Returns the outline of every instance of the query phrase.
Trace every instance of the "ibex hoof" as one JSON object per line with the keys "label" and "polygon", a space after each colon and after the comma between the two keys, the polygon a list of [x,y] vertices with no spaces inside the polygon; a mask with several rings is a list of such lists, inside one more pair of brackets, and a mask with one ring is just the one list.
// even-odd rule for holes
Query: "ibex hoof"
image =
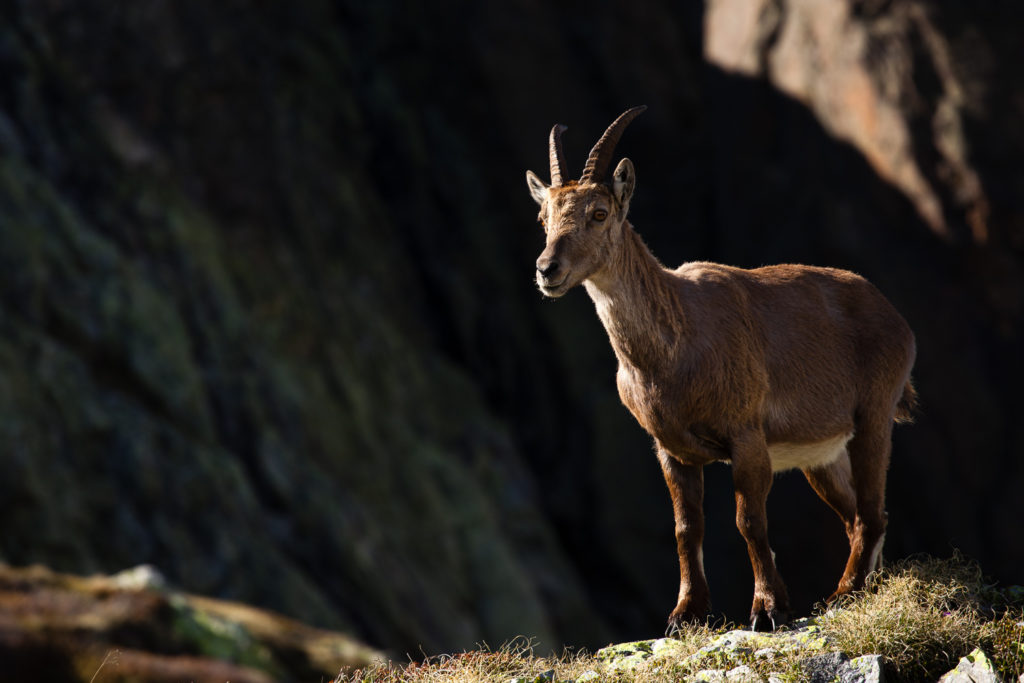
{"label": "ibex hoof", "polygon": [[750,628],[753,631],[775,631],[783,627],[788,621],[788,615],[784,612],[775,609],[771,609],[766,611],[758,611],[751,615]]}
{"label": "ibex hoof", "polygon": [[707,619],[706,614],[699,614],[688,611],[678,612],[674,611],[669,617],[665,632],[665,637],[673,637],[681,631],[685,630],[687,626],[698,624],[706,623]]}

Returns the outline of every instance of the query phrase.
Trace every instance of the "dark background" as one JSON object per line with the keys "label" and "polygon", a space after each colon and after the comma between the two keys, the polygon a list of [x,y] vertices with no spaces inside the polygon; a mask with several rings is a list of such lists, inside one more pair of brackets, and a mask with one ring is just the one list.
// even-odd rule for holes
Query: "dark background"
{"label": "dark background", "polygon": [[[619,143],[639,171],[631,220],[665,264],[711,259],[746,267],[785,261],[851,268],[878,284],[918,334],[918,423],[897,429],[889,486],[887,558],[962,550],[1002,583],[1022,581],[1024,498],[1021,311],[1024,283],[1024,86],[1017,3],[833,2],[540,2],[478,3],[166,1],[120,3],[51,0],[0,4],[0,560],[88,574],[150,563],[188,591],[248,601],[356,635],[393,652],[434,653],[533,635],[545,649],[659,635],[678,588],[670,503],[648,440],[614,395],[614,357],[585,293],[543,301],[531,281],[543,240],[523,177],[527,167],[547,177],[547,132],[555,122],[567,123],[566,153],[575,173],[604,126],[630,105],[649,105]],[[839,521],[795,472],[778,476],[768,505],[771,541],[799,612],[833,590],[846,557]],[[749,561],[734,523],[729,469],[708,467],[706,564],[716,611],[741,621],[753,591]]]}

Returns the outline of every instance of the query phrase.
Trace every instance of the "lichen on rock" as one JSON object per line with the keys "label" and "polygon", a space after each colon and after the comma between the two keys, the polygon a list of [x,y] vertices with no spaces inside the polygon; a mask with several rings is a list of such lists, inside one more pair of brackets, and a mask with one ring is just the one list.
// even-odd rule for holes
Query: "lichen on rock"
{"label": "lichen on rock", "polygon": [[884,661],[880,655],[867,655],[852,659],[833,648],[813,619],[800,619],[791,629],[768,633],[755,632],[738,629],[711,635],[706,643],[695,649],[693,643],[670,638],[631,642],[610,646],[597,652],[595,658],[606,663],[609,672],[635,674],[642,672],[669,677],[683,675],[688,680],[722,683],[729,681],[750,681],[774,683],[785,681],[841,681],[845,683],[878,683],[884,680]]}
{"label": "lichen on rock", "polygon": [[1001,679],[988,655],[981,648],[977,648],[963,657],[962,657],[955,668],[938,679],[940,683],[1001,683]]}

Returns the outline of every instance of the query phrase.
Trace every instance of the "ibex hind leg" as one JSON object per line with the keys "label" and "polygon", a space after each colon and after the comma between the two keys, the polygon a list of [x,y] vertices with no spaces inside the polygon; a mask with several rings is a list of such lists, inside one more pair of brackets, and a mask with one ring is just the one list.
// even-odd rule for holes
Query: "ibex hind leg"
{"label": "ibex hind leg", "polygon": [[878,568],[887,524],[887,514],[885,510],[885,491],[887,471],[891,452],[892,422],[891,416],[877,416],[874,420],[862,418],[855,436],[848,445],[848,449],[853,488],[856,496],[856,512],[850,537],[851,552],[844,573],[834,597],[863,588],[868,575]]}
{"label": "ibex hind leg", "polygon": [[[857,512],[857,495],[854,488],[850,460],[846,450],[831,464],[802,471],[812,488],[826,504],[834,510],[842,522],[852,551],[854,547]],[[829,603],[840,595],[851,590],[850,586],[840,582],[839,588],[827,599]]]}

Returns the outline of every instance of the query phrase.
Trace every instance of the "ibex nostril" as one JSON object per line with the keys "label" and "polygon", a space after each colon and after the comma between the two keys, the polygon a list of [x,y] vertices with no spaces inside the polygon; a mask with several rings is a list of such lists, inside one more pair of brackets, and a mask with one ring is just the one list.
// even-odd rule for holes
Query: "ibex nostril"
{"label": "ibex nostril", "polygon": [[560,265],[558,261],[554,259],[549,260],[547,259],[542,259],[537,261],[537,271],[543,278],[548,278],[554,275],[558,270]]}

